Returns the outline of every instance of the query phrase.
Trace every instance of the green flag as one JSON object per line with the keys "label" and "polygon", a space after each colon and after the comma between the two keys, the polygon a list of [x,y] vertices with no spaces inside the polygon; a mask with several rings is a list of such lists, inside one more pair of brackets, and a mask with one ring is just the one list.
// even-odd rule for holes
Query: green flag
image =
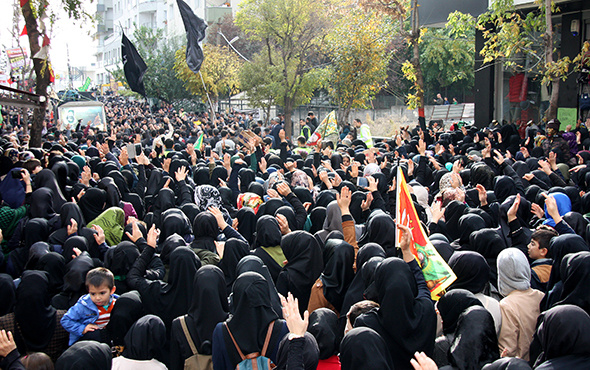
{"label": "green flag", "polygon": [[204,132],[201,132],[201,133],[194,145],[196,150],[201,150],[202,144],[203,144]]}

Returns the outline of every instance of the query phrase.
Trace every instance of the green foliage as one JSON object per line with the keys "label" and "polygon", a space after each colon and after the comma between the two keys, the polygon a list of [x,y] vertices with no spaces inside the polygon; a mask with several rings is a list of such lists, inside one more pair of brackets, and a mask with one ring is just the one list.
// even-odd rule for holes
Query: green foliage
{"label": "green foliage", "polygon": [[[241,3],[236,19],[237,24],[250,40],[264,42],[264,47],[258,57],[261,63],[265,63],[270,69],[279,71],[280,82],[273,91],[273,99],[284,108],[287,122],[290,122],[290,116],[294,108],[309,101],[318,83],[315,79],[320,75],[313,67],[314,62],[319,62],[318,54],[323,42],[328,24],[328,20],[325,9],[327,5],[325,1],[319,2],[311,0],[246,0]],[[288,123],[286,130],[289,136],[291,128]]]}
{"label": "green foliage", "polygon": [[[216,46],[208,44],[203,44],[203,51],[205,58],[200,70],[208,92],[210,97],[214,102],[218,101],[220,95],[224,94],[231,89],[233,94],[239,90],[239,82],[238,73],[241,66],[241,62],[235,52],[224,46]],[[203,83],[200,76],[189,69],[186,60],[186,48],[182,47],[176,51],[173,69],[178,79],[183,82],[184,86],[189,93],[201,97],[204,103],[207,101],[206,93],[203,87]]]}
{"label": "green foliage", "polygon": [[454,84],[460,85],[466,89],[471,89],[474,84],[475,29],[475,23],[472,16],[470,21],[464,17],[456,17],[454,13],[449,16],[449,24],[456,21],[460,26],[456,28],[449,26],[443,29],[431,29],[423,37],[423,41],[420,46],[421,52],[421,62],[423,70],[425,86],[433,89],[437,89],[448,87]]}
{"label": "green foliage", "polygon": [[334,103],[340,107],[338,122],[344,123],[347,119],[351,108],[365,108],[368,100],[373,98],[386,84],[387,74],[387,69],[390,58],[388,47],[392,31],[390,23],[386,21],[384,16],[372,10],[364,10],[359,7],[348,9],[341,18],[337,20],[336,25],[327,37],[328,54],[332,63],[325,72],[327,90]]}
{"label": "green foliage", "polygon": [[245,91],[251,106],[263,108],[268,114],[271,106],[275,103],[275,97],[278,95],[277,92],[281,87],[282,75],[278,65],[273,65],[269,66],[266,57],[261,54],[255,54],[249,63],[245,63],[242,67],[239,73],[239,77],[241,89]]}

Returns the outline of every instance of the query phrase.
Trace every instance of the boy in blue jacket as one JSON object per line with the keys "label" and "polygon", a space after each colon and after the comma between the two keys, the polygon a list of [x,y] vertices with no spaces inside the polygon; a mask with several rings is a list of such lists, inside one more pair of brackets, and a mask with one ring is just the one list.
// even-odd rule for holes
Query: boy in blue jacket
{"label": "boy in blue jacket", "polygon": [[70,333],[69,345],[73,344],[84,336],[84,340],[94,340],[103,342],[101,333],[108,323],[112,309],[118,296],[114,294],[116,287],[114,283],[114,276],[110,270],[102,267],[88,271],[86,278],[86,286],[89,293],[81,297],[74,306],[71,307],[61,320],[61,324],[65,330]]}

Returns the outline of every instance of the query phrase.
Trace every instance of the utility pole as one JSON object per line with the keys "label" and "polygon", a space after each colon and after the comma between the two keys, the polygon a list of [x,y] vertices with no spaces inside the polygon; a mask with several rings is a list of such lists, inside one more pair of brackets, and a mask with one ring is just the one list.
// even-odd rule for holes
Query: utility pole
{"label": "utility pole", "polygon": [[74,89],[73,88],[72,70],[71,67],[69,53],[69,46],[67,43],[66,47],[67,53],[67,59],[68,77],[68,89],[70,90]]}

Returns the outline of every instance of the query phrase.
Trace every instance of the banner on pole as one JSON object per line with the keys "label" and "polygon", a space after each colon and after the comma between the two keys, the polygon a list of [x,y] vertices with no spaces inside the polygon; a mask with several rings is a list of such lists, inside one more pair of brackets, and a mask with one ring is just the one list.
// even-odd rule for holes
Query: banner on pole
{"label": "banner on pole", "polygon": [[[422,271],[433,300],[438,300],[443,292],[450,284],[456,280],[456,276],[452,270],[438,252],[429,240],[420,222],[406,183],[401,167],[398,167],[397,175],[396,200],[396,216],[397,222],[410,228],[412,232],[412,245],[411,249]],[[399,245],[401,235],[396,228],[396,245]]]}
{"label": "banner on pole", "polygon": [[320,139],[324,142],[330,141],[337,142],[339,137],[337,120],[336,117],[336,111],[331,111],[322,121],[318,126],[314,132],[309,138],[306,144],[309,146],[315,146]]}

